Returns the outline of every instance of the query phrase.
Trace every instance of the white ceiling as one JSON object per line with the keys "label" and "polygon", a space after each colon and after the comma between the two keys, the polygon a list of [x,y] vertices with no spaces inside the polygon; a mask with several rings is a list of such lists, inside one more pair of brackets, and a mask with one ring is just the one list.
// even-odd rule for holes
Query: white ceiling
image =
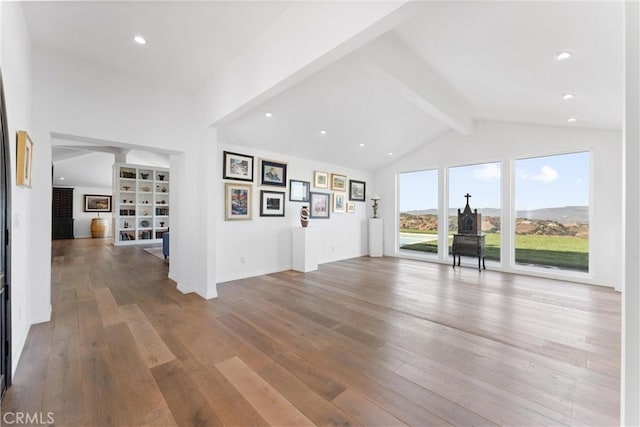
{"label": "white ceiling", "polygon": [[[403,44],[411,58],[419,60],[467,104],[473,118],[513,122],[610,129],[621,129],[623,106],[623,2],[521,2],[425,2],[421,14],[393,30],[393,38]],[[23,4],[33,43],[166,85],[168,82],[185,90],[197,88],[219,68],[253,40],[285,9],[288,3],[263,1],[259,2],[28,2]],[[220,132],[225,142],[372,170],[412,151],[451,129],[411,102],[375,73],[367,73],[360,60],[367,47],[338,61],[311,77],[225,125]],[[575,57],[565,62],[554,61],[553,54],[562,50],[573,51]],[[134,44],[131,37],[137,32],[148,38],[149,44],[142,48]],[[565,102],[560,97],[567,92],[575,94],[575,99]],[[271,119],[264,118],[265,110],[274,113]],[[577,117],[576,123],[567,123],[568,117]],[[320,128],[328,131],[326,135],[319,135]]]}
{"label": "white ceiling", "polygon": [[[125,72],[156,83],[188,90],[200,88],[217,70],[260,34],[288,5],[289,1],[240,1],[236,2],[214,1],[36,1],[23,3],[26,18],[31,38],[34,44],[97,63],[105,67]],[[134,35],[142,35],[149,42],[143,47],[133,41]]]}
{"label": "white ceiling", "polygon": [[[452,85],[455,90],[468,101],[475,117],[494,120],[555,125],[566,125],[567,117],[574,116],[579,120],[575,126],[611,129],[620,129],[622,125],[624,81],[624,14],[622,2],[561,1],[557,2],[458,2],[431,4],[428,12],[397,28],[396,34]],[[564,62],[554,60],[554,53],[565,50],[573,52],[574,57]],[[561,100],[564,93],[576,94],[570,102]]]}

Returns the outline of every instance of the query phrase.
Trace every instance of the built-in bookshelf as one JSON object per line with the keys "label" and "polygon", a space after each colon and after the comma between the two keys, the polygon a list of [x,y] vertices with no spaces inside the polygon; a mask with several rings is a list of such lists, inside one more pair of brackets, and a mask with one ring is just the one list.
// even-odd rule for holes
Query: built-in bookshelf
{"label": "built-in bookshelf", "polygon": [[153,167],[120,163],[113,166],[113,204],[114,208],[113,221],[113,227],[114,245],[147,244],[161,241],[164,233],[169,230],[170,222],[170,208],[169,204],[170,178],[170,170]]}

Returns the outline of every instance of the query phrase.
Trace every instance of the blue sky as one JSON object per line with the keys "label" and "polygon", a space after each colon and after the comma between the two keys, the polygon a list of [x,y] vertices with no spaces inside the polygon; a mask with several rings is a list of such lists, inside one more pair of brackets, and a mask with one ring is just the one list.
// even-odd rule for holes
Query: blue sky
{"label": "blue sky", "polygon": [[[589,152],[517,160],[515,164],[516,186],[516,210],[528,210],[552,207],[575,206],[587,206],[589,202]],[[465,204],[464,195],[468,192],[472,195],[470,202],[472,208],[500,208],[500,188],[501,162],[449,168],[449,199],[451,208],[463,208]],[[436,170],[400,174],[400,211],[431,209],[437,208],[437,186],[438,174]]]}

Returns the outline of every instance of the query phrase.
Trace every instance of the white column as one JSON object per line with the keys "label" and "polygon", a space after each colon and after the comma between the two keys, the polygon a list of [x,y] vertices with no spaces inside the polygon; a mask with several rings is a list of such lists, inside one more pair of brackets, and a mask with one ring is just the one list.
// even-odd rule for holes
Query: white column
{"label": "white column", "polygon": [[622,351],[621,425],[636,426],[640,425],[640,238],[640,167],[640,69],[639,65],[640,47],[640,4],[636,1],[626,1],[625,6],[626,77],[625,120],[624,128],[625,184],[624,197],[625,219],[624,224],[625,246],[624,250],[625,262],[623,298]]}
{"label": "white column", "polygon": [[317,253],[318,243],[316,239],[315,232],[316,231],[311,228],[296,227],[292,229],[292,269],[296,271],[305,272],[313,271],[318,269]]}
{"label": "white column", "polygon": [[382,218],[370,218],[368,226],[368,237],[369,257],[383,257],[383,222]]}

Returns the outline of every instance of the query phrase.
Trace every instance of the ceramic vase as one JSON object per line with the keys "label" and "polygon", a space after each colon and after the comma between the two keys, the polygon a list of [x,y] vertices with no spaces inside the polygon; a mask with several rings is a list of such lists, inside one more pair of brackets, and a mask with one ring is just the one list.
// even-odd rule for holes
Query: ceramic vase
{"label": "ceramic vase", "polygon": [[308,226],[309,218],[309,211],[307,206],[302,206],[301,210],[300,211],[300,219],[302,227],[305,228]]}

